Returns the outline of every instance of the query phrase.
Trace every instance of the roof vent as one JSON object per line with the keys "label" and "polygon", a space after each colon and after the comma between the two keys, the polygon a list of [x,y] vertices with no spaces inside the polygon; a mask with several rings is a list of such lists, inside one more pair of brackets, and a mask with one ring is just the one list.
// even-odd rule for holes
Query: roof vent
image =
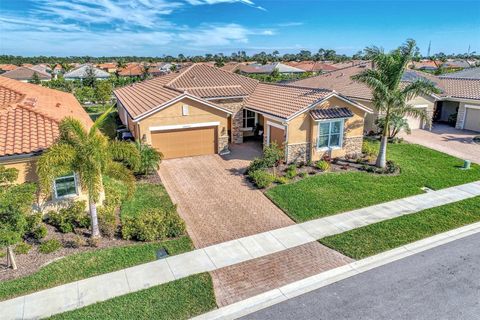
{"label": "roof vent", "polygon": [[61,106],[61,103],[57,103],[56,106],[58,108],[62,107]]}
{"label": "roof vent", "polygon": [[36,106],[37,98],[30,97],[32,98],[26,98],[24,102],[25,105],[27,106],[34,107]]}

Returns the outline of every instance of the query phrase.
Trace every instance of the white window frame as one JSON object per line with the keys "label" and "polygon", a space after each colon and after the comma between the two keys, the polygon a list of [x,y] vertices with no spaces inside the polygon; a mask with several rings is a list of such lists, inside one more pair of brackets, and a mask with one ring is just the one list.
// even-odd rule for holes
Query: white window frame
{"label": "white window frame", "polygon": [[[343,148],[343,143],[344,127],[345,119],[343,118],[339,118],[337,119],[333,119],[317,121],[318,122],[317,126],[316,149],[319,151],[334,150]],[[320,125],[325,123],[329,123],[328,144],[326,147],[321,147],[319,146],[320,136]],[[332,123],[336,123],[334,122],[340,122],[339,144],[338,146],[330,146],[331,134]]]}
{"label": "white window frame", "polygon": [[[56,199],[69,198],[78,196],[78,187],[77,178],[76,174],[73,174],[69,175],[58,177],[54,179],[53,184],[54,194]],[[57,180],[65,178],[70,178],[73,177],[74,179],[75,189],[75,193],[73,194],[69,194],[61,196],[58,196],[57,192],[56,183]]]}
{"label": "white window frame", "polygon": [[254,114],[254,122],[255,122],[254,126],[258,123],[258,113],[251,110],[245,109],[244,107],[242,115],[242,130],[252,130],[254,127],[246,127],[247,119],[252,119],[252,117],[246,117],[247,112],[253,112]]}

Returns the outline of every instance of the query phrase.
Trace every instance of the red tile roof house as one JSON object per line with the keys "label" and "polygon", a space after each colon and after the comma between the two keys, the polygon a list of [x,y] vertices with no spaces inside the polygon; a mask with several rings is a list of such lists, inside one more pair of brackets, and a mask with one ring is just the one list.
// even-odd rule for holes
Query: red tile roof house
{"label": "red tile roof house", "polygon": [[[184,70],[114,90],[117,101],[119,116],[135,137],[151,145],[163,153],[166,158],[172,158],[219,153],[228,153],[230,145],[242,143],[246,137],[263,133],[263,144],[267,145],[273,142],[283,146],[287,162],[317,160],[327,153],[333,156],[341,156],[360,152],[363,139],[365,114],[372,112],[369,108],[331,90],[296,87],[288,85],[266,84],[253,79],[203,64],[195,64]],[[254,130],[260,125],[263,130]]]}
{"label": "red tile roof house", "polygon": [[[36,162],[39,156],[54,143],[59,134],[59,122],[66,117],[73,117],[79,120],[89,129],[92,124],[91,119],[72,94],[59,91],[32,84],[25,83],[0,76],[0,164],[8,168],[16,168],[19,172],[17,183],[36,182],[38,178],[36,171]],[[64,177],[60,177],[53,182],[53,196],[47,204],[54,204],[64,200],[76,199],[85,197],[76,181],[76,177],[72,174]]]}

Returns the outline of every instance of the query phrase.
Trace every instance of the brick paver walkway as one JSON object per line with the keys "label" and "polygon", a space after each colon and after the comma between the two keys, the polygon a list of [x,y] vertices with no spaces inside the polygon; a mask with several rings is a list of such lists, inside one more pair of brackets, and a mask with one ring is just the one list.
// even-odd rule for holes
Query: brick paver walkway
{"label": "brick paver walkway", "polygon": [[211,273],[218,306],[224,306],[239,301],[264,292],[287,284],[352,262],[353,260],[316,242],[312,242],[300,246],[259,258],[216,270]]}
{"label": "brick paver walkway", "polygon": [[[219,243],[294,224],[287,216],[258,190],[250,185],[244,178],[242,172],[248,165],[251,157],[239,158],[230,155],[226,160],[217,155],[201,156],[166,160],[162,162],[159,172],[161,179],[173,201],[178,205],[178,211],[180,215],[186,222],[188,232],[196,248],[200,248]],[[252,153],[254,149],[245,151]]]}

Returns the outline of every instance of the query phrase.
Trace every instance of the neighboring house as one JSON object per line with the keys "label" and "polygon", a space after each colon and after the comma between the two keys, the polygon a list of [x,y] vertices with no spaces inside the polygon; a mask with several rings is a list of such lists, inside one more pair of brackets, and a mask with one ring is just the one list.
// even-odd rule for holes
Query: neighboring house
{"label": "neighboring house", "polygon": [[95,74],[95,78],[100,80],[104,79],[108,79],[111,75],[109,73],[105,71],[95,67],[90,64],[83,64],[68,72],[63,75],[65,76],[63,76],[65,80],[80,80],[86,78],[88,68],[93,68]]}
{"label": "neighboring house", "polygon": [[412,61],[408,66],[409,68],[419,70],[429,70],[431,71],[439,69],[437,68],[443,63],[439,61],[425,60],[421,60],[419,61]]}
{"label": "neighboring house", "polygon": [[[72,94],[63,92],[32,84],[21,82],[0,76],[0,138],[0,164],[10,168],[16,168],[19,172],[17,183],[30,182],[36,182],[38,178],[36,171],[36,162],[39,156],[54,143],[59,133],[59,122],[66,117],[73,117],[79,120],[89,129],[92,124],[91,119]],[[60,200],[68,198],[83,197],[75,176],[73,174],[57,178],[53,184],[53,195],[51,200]]]}
{"label": "neighboring house", "polygon": [[292,62],[286,63],[289,65],[296,68],[304,70],[304,72],[321,73],[323,73],[337,70],[338,68],[330,64],[326,64],[326,63],[318,61],[301,61],[299,62]]}
{"label": "neighboring house", "polygon": [[220,69],[231,72],[236,72],[241,65],[245,65],[243,63],[235,62],[228,62],[223,65],[225,66],[220,67]]}
{"label": "neighboring house", "polygon": [[480,80],[480,67],[472,67],[474,68],[469,68],[459,71],[451,73],[449,73],[439,76],[439,78],[446,79],[471,79]]}
{"label": "neighboring house", "polygon": [[464,60],[450,60],[442,64],[443,69],[444,68],[451,69],[461,69],[470,68],[471,66],[468,61]]}
{"label": "neighboring house", "polygon": [[10,71],[15,70],[15,69],[19,67],[18,66],[11,64],[0,64],[0,74]]}
{"label": "neighboring house", "polygon": [[110,62],[108,63],[104,63],[97,65],[97,67],[109,73],[115,73],[117,70],[117,64],[115,63]]}
{"label": "neighboring house", "polygon": [[280,74],[295,74],[304,73],[305,71],[301,69],[290,66],[279,62],[274,62],[276,63],[264,64],[266,65],[258,64],[241,65],[237,68],[239,72],[245,74],[271,74],[276,68]]}
{"label": "neighboring house", "polygon": [[315,160],[320,159],[326,153],[336,156],[361,152],[364,118],[372,110],[354,101],[331,90],[303,88],[286,85],[260,83],[259,81],[204,64],[196,64],[181,71],[114,90],[117,101],[118,111],[120,118],[133,134],[136,139],[144,141],[163,153],[166,159],[172,158],[219,153],[228,153],[230,143],[243,143],[244,139],[254,136],[263,137],[263,142],[266,146],[274,141],[285,149],[285,157],[288,162]]}
{"label": "neighboring house", "polygon": [[19,67],[15,69],[14,70],[3,73],[1,76],[15,80],[26,82],[31,81],[33,78],[35,73],[36,73],[41,81],[47,81],[51,80],[51,75],[45,71],[39,70],[39,68],[29,67]]}
{"label": "neighboring house", "polygon": [[[314,88],[325,88],[336,91],[359,103],[364,105],[373,110],[374,110],[372,102],[373,96],[370,88],[364,84],[353,81],[351,77],[373,66],[370,62],[365,62],[361,64],[341,69],[324,74],[292,82],[289,84]],[[425,109],[430,118],[433,116],[435,105],[435,96],[423,96],[418,96],[409,103],[418,108]],[[411,129],[419,129],[417,128],[428,129],[431,127],[431,123],[422,121],[415,117],[406,117]],[[378,112],[374,111],[374,113],[366,116],[365,123],[365,131],[375,130],[374,120],[378,117]],[[404,77],[403,81],[408,82],[413,80],[413,78]],[[416,71],[408,70],[409,75],[416,74]]]}

